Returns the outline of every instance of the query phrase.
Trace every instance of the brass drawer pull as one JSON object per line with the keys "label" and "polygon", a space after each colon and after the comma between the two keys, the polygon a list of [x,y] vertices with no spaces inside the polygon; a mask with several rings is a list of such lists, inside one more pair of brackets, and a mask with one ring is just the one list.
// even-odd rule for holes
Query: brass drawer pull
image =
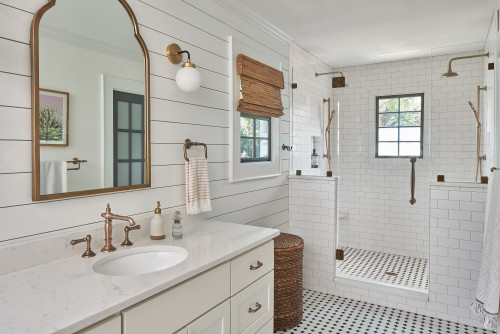
{"label": "brass drawer pull", "polygon": [[248,309],[248,313],[255,313],[263,306],[260,303],[256,302],[255,306],[256,308],[254,309],[250,308]]}
{"label": "brass drawer pull", "polygon": [[263,263],[259,261],[257,261],[257,266],[250,265],[250,268],[248,269],[252,270],[256,270],[263,266]]}

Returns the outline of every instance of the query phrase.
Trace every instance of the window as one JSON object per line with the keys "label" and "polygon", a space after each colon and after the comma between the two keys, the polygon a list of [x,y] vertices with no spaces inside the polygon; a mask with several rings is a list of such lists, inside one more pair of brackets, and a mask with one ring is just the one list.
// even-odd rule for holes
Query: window
{"label": "window", "polygon": [[407,95],[384,96],[376,98],[376,158],[393,157],[423,157],[423,136],[424,102],[424,94],[411,94]]}
{"label": "window", "polygon": [[241,162],[271,161],[271,147],[270,143],[271,137],[271,121],[270,117],[266,117],[242,113],[240,119],[240,154]]}

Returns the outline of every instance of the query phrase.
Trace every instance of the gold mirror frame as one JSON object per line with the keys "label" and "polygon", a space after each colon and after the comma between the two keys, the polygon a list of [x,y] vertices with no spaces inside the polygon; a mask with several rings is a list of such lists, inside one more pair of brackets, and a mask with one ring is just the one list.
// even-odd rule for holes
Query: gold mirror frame
{"label": "gold mirror frame", "polygon": [[134,31],[134,35],[140,46],[144,57],[145,73],[145,153],[145,183],[137,185],[113,187],[61,193],[44,195],[40,194],[40,166],[39,162],[40,156],[39,125],[39,31],[40,20],[45,13],[56,4],[56,0],[48,0],[48,2],[37,11],[34,16],[31,27],[30,45],[31,51],[31,66],[32,70],[31,83],[32,120],[31,124],[32,130],[32,201],[38,201],[65,198],[121,191],[151,187],[151,168],[150,103],[150,83],[149,79],[150,69],[149,53],[146,45],[142,37],[139,32],[139,26],[135,15],[126,0],[117,0],[123,6],[130,18]]}

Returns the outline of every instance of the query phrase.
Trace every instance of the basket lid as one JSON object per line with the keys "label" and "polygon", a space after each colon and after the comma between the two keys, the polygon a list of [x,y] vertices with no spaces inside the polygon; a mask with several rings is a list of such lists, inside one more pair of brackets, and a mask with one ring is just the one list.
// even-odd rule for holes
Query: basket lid
{"label": "basket lid", "polygon": [[277,249],[295,247],[299,246],[303,244],[303,240],[301,237],[291,234],[282,232],[280,235],[274,238],[274,248]]}

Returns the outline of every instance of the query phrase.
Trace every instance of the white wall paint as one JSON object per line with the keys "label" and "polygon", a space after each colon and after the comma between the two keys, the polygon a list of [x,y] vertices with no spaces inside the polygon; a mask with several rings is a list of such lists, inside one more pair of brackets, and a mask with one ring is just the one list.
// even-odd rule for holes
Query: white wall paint
{"label": "white wall paint", "polygon": [[[29,33],[33,13],[46,2],[42,0],[30,1],[0,0],[0,42],[3,50],[0,59],[0,166],[0,227],[3,231],[0,238],[1,242],[90,224],[101,224],[100,214],[108,201],[115,213],[137,217],[151,214],[158,199],[167,208],[183,207],[185,203],[184,184],[184,164],[182,144],[186,138],[207,143],[211,192],[214,210],[206,215],[207,218],[237,223],[286,228],[288,220],[288,156],[284,154],[282,175],[276,178],[232,184],[228,182],[228,96],[229,74],[227,37],[231,35],[256,49],[264,49],[283,59],[285,77],[287,78],[288,58],[288,46],[244,22],[210,1],[192,1],[128,0],[140,24],[140,31],[148,47],[151,61],[151,81],[152,189],[141,190],[43,202],[31,202],[30,93]],[[174,42],[189,50],[203,77],[202,87],[196,94],[186,94],[177,89],[174,79],[178,67],[169,63],[164,53],[166,45]],[[289,112],[287,107],[280,127],[283,137],[288,136]],[[284,89],[283,100],[288,99],[288,90]]]}

